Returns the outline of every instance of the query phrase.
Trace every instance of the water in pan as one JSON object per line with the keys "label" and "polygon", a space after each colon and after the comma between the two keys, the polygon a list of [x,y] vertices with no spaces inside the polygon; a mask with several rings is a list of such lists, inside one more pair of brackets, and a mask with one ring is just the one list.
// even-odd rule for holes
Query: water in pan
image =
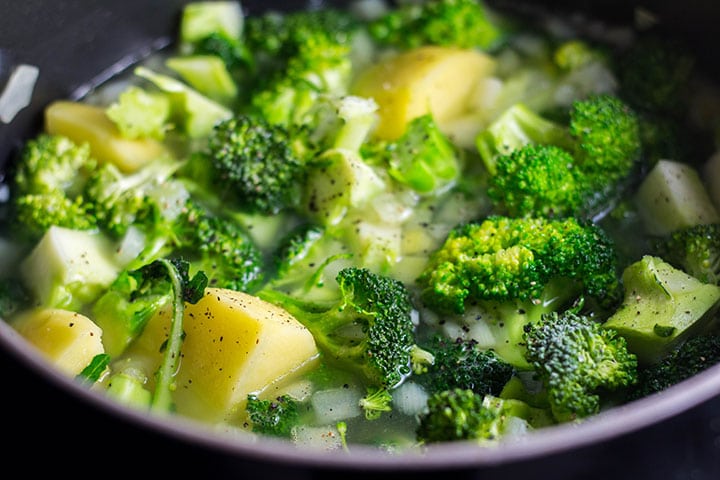
{"label": "water in pan", "polygon": [[[418,440],[474,438],[492,444],[546,425],[578,420],[624,399],[638,359],[643,368],[685,340],[689,325],[705,327],[717,298],[714,278],[691,284],[705,303],[680,304],[694,316],[664,318],[648,326],[624,324],[614,283],[565,268],[569,259],[594,275],[610,271],[605,259],[590,262],[605,245],[567,217],[591,219],[616,241],[620,264],[655,274],[666,293],[688,279],[659,261],[634,263],[650,251],[649,240],[686,226],[718,222],[712,195],[718,187],[693,175],[694,169],[715,168],[711,108],[714,90],[693,76],[694,95],[672,97],[643,87],[634,91],[625,56],[638,34],[629,29],[609,31],[589,22],[591,36],[577,42],[578,24],[555,19],[530,26],[491,11],[482,28],[448,30],[417,10],[376,21],[370,31],[352,35],[341,29],[323,37],[304,30],[295,31],[308,45],[295,44],[282,16],[245,21],[244,43],[235,41],[240,23],[232,14],[210,23],[187,23],[177,50],[159,54],[131,73],[98,89],[80,103],[56,102],[47,109],[48,132],[69,137],[75,145],[49,141],[35,146],[95,157],[107,167],[79,187],[75,170],[62,181],[62,193],[80,213],[71,219],[56,210],[34,211],[60,201],[40,178],[20,180],[18,186],[35,190],[15,194],[12,214],[23,220],[23,236],[6,240],[27,252],[7,284],[19,279],[31,297],[28,304],[7,306],[11,324],[69,373],[138,408],[169,410],[247,434],[263,431],[320,448],[343,448],[343,439],[393,450],[419,447]],[[607,340],[612,354],[574,350],[603,365],[619,364],[616,386],[581,363],[554,363],[539,357],[558,353],[537,348],[529,355],[522,325],[546,310],[564,311],[572,305],[595,322],[611,317],[603,331],[580,321],[567,328]],[[173,294],[165,280],[146,283],[149,272],[139,268],[159,257],[189,260],[191,275],[202,270],[209,278],[212,295],[184,305],[183,335],[170,335]],[[565,129],[574,100],[616,93],[637,114],[609,137]],[[331,332],[310,323],[311,316],[338,317],[330,307],[340,294],[335,277],[370,307],[389,301],[387,311],[356,311]],[[476,402],[470,420],[446,424],[425,415],[428,397],[451,387],[476,389],[473,395],[439,395],[434,401]],[[508,239],[499,253],[488,228],[516,232],[520,223],[554,236],[569,229],[583,240],[577,251],[533,237]],[[643,152],[601,173],[586,157],[605,158],[607,144],[623,149],[628,138],[642,142]],[[465,242],[460,224],[488,219],[473,235],[488,235],[458,256],[442,248],[449,233]],[[551,384],[557,365],[574,367],[590,380],[568,399],[567,383]],[[549,303],[532,302],[551,290],[538,288],[553,277],[571,278]],[[272,263],[287,234],[301,232],[281,269]],[[544,172],[560,159],[566,163],[546,178],[512,170],[521,163]],[[501,260],[519,267],[522,277],[496,277]],[[527,142],[560,145],[566,152],[531,145],[522,156],[509,154]],[[258,296],[283,306],[308,327],[256,300]],[[386,295],[400,285],[407,290],[410,307]],[[274,422],[285,409],[284,394],[299,420]],[[363,2],[358,15],[384,15],[376,3]],[[316,302],[310,316],[285,294]],[[660,214],[654,200],[659,194],[677,196]],[[412,21],[414,35],[392,31],[399,21]],[[377,327],[391,310],[401,327]],[[689,202],[667,178],[681,178],[681,193],[694,192]],[[588,195],[588,191],[614,194],[621,185],[627,197]],[[609,333],[617,331],[627,340],[632,355]],[[250,152],[265,162],[236,163]],[[60,278],[40,282],[49,265]],[[643,121],[639,137],[630,136],[636,119]],[[49,228],[48,213],[67,229]],[[680,61],[675,72],[690,74],[689,64]],[[653,140],[649,126],[668,128]],[[257,145],[272,140],[272,157]],[[83,333],[66,340],[68,326]],[[353,26],[344,16],[334,26]],[[263,36],[269,23],[278,35]],[[681,128],[676,141],[664,135]],[[92,271],[82,265],[92,253]],[[383,286],[364,293],[361,285]],[[550,220],[516,220],[529,215]],[[617,108],[612,121],[628,110]]]}

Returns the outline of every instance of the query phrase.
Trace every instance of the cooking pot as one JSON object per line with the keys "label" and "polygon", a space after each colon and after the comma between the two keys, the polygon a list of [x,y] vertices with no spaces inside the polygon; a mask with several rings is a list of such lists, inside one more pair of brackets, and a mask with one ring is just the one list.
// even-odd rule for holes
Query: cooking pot
{"label": "cooking pot", "polygon": [[[435,478],[446,473],[456,478],[543,479],[720,479],[720,365],[658,395],[606,412],[579,425],[562,425],[534,433],[523,441],[495,448],[481,448],[467,444],[449,444],[423,455],[390,455],[354,446],[349,453],[310,451],[270,440],[248,441],[214,433],[182,420],[153,418],[124,409],[55,372],[6,325],[0,321],[0,410],[3,419],[0,433],[5,445],[0,466],[5,472],[20,468],[32,476],[44,473],[103,476],[162,474],[166,478],[193,473],[203,478],[271,478],[298,479],[372,476],[376,478]],[[0,122],[0,173],[4,170],[21,143],[39,130],[44,105],[55,98],[79,98],[98,84],[155,51],[172,43],[183,0],[125,0],[117,3],[98,0],[4,0],[0,2],[0,91],[18,65],[31,65],[40,69],[30,103],[10,119]],[[531,15],[544,11],[584,12],[613,24],[633,22],[639,6],[652,13],[661,26],[694,44],[702,67],[717,76],[716,28],[720,19],[720,3],[707,0],[642,2],[620,1],[531,1],[523,3],[505,0],[487,3]],[[302,2],[244,0],[243,5],[251,15],[269,8],[299,8]]]}

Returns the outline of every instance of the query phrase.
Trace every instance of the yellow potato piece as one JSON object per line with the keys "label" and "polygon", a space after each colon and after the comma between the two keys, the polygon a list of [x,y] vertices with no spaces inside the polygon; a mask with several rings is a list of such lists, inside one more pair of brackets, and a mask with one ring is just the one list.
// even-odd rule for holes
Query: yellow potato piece
{"label": "yellow potato piece", "polygon": [[87,317],[81,314],[67,310],[42,308],[32,310],[21,315],[12,322],[13,327],[30,343],[36,347],[56,366],[62,371],[72,376],[78,375],[92,360],[96,355],[104,353],[102,342],[102,330]]}
{"label": "yellow potato piece", "polygon": [[379,106],[379,122],[375,133],[379,138],[394,139],[402,135],[408,122],[417,117],[431,112],[441,128],[445,122],[457,117],[465,111],[470,97],[482,79],[494,72],[495,62],[491,57],[478,51],[436,46],[425,46],[402,53],[375,64],[359,76],[352,89],[353,93],[359,96],[373,98]]}
{"label": "yellow potato piece", "polygon": [[98,161],[113,163],[122,171],[129,173],[135,171],[149,162],[168,153],[162,143],[152,139],[124,139],[115,125],[107,116],[103,107],[64,100],[51,103],[45,110],[45,128],[48,133],[53,134],[63,135],[78,143],[88,143],[93,155]]}
{"label": "yellow potato piece", "polygon": [[[261,393],[293,378],[307,367],[313,365],[319,354],[311,333],[286,311],[249,294],[225,289],[208,288],[203,298],[196,304],[185,304],[184,329],[186,335],[182,347],[182,359],[176,379],[175,402],[179,413],[204,420],[219,421],[240,414],[249,393]],[[151,320],[142,335],[128,352],[129,356],[149,359],[153,369],[159,363],[161,347],[169,329],[169,311],[165,310]]]}

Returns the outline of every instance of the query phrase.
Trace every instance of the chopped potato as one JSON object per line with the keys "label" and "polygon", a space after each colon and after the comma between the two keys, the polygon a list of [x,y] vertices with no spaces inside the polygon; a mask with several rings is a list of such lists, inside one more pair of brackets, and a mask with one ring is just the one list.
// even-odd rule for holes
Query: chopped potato
{"label": "chopped potato", "polygon": [[13,327],[30,343],[36,347],[56,366],[62,371],[73,376],[80,374],[90,363],[96,355],[104,353],[102,342],[102,330],[86,316],[69,310],[44,308],[31,310],[20,315],[13,322]]}
{"label": "chopped potato", "polygon": [[122,137],[116,126],[107,116],[103,108],[90,104],[68,101],[56,101],[48,106],[45,111],[45,125],[48,133],[63,135],[78,143],[88,142],[92,153],[99,161],[113,163],[122,171],[127,172],[135,171],[150,161],[168,154],[162,143],[152,139],[127,139]]}
{"label": "chopped potato", "polygon": [[392,57],[374,65],[360,75],[353,88],[353,93],[360,96],[373,98],[378,103],[380,120],[375,133],[379,138],[394,139],[402,135],[408,122],[417,117],[431,112],[441,129],[444,123],[461,115],[467,108],[469,100],[483,78],[493,73],[495,66],[494,60],[489,56],[478,51],[436,46],[424,46]]}
{"label": "chopped potato", "polygon": [[[185,339],[182,348],[182,360],[176,379],[175,398],[178,412],[193,417],[211,420],[220,420],[234,416],[237,409],[243,405],[249,393],[259,393],[292,377],[317,358],[318,352],[313,338],[309,331],[284,310],[246,293],[224,289],[208,288],[204,297],[196,304],[186,304],[184,320]],[[148,359],[148,368],[154,370],[160,361],[162,344],[166,340],[170,319],[169,310],[165,310],[151,320],[140,337],[127,353],[132,357],[140,356]]]}

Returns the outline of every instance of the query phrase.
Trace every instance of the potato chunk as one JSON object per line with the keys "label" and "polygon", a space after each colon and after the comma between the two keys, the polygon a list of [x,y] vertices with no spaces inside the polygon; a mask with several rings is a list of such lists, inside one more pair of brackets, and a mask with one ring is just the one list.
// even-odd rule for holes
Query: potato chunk
{"label": "potato chunk", "polygon": [[93,105],[67,101],[56,101],[48,106],[45,111],[45,121],[47,133],[66,136],[77,143],[88,143],[94,157],[101,161],[115,164],[121,171],[128,172],[135,171],[149,162],[157,158],[168,154],[167,150],[160,142],[150,139],[124,139],[115,125],[107,116],[103,108]]}
{"label": "potato chunk", "polygon": [[359,96],[373,98],[379,106],[378,112],[380,119],[375,133],[379,138],[394,139],[402,135],[409,121],[428,112],[432,113],[441,130],[444,123],[457,117],[466,110],[469,98],[480,83],[481,79],[489,75],[494,71],[495,63],[491,57],[478,51],[436,46],[425,46],[402,53],[375,64],[360,74],[353,88],[353,93]]}
{"label": "potato chunk", "polygon": [[12,326],[30,343],[36,347],[56,366],[62,371],[72,376],[78,375],[92,360],[96,355],[104,353],[102,342],[102,330],[88,318],[81,314],[67,310],[42,308],[29,311],[20,315],[13,321]]}
{"label": "potato chunk", "polygon": [[[224,289],[208,288],[203,298],[196,304],[186,304],[184,319],[185,338],[182,348],[182,360],[176,379],[175,399],[178,412],[192,417],[214,421],[231,418],[243,406],[249,393],[259,393],[287,379],[317,358],[318,352],[313,338],[309,331],[287,312],[256,297],[245,293]],[[165,310],[149,322],[142,335],[129,351],[128,355],[150,358],[159,363],[161,347],[169,329],[169,311]]]}

